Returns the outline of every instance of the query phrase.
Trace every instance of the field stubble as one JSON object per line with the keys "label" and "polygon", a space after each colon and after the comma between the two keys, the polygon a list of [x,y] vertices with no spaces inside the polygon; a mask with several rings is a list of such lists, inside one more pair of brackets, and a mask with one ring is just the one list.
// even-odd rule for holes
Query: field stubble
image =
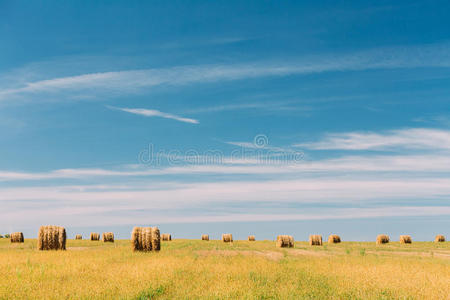
{"label": "field stubble", "polygon": [[274,241],[236,241],[229,243],[213,240],[206,242],[199,240],[174,240],[168,243],[163,241],[160,253],[146,253],[132,252],[130,240],[116,240],[114,244],[85,240],[67,240],[67,251],[36,251],[36,240],[28,239],[22,244],[12,244],[6,239],[0,239],[0,298],[73,299],[171,299],[176,298],[235,299],[399,299],[445,299],[450,293],[450,243],[416,242],[404,246],[397,242],[376,246],[374,242],[345,242],[312,247],[306,242],[295,242],[295,248],[276,248]]}

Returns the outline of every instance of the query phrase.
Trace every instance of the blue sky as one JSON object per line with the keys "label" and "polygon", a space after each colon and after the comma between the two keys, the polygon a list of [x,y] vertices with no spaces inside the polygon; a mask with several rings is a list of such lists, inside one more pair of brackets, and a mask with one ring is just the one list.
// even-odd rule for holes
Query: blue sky
{"label": "blue sky", "polygon": [[127,239],[133,225],[155,225],[177,237],[198,238],[203,232],[218,237],[225,231],[232,231],[238,239],[251,233],[262,239],[271,239],[279,233],[293,234],[297,240],[306,240],[309,234],[339,233],[344,240],[373,240],[378,233],[411,234],[418,240],[430,240],[437,234],[449,234],[450,222],[450,22],[447,15],[450,5],[445,1],[324,1],[320,4],[297,1],[113,1],[0,1],[0,232],[21,231],[30,236],[35,235],[39,224],[65,225],[70,235],[108,229]]}

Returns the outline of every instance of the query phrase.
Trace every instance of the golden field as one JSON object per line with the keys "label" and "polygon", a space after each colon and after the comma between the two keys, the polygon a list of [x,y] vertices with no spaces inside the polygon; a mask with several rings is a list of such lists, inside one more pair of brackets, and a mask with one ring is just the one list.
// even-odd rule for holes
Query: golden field
{"label": "golden field", "polygon": [[321,246],[309,246],[307,242],[295,242],[295,248],[275,248],[275,241],[235,241],[230,244],[215,240],[206,241],[196,240],[175,240],[163,243],[160,253],[133,253],[130,240],[118,240],[114,243],[104,243],[100,241],[67,240],[67,251],[37,251],[35,239],[26,239],[24,244],[11,244],[9,239],[0,239],[0,299],[244,299],[448,299],[450,292],[450,243],[416,242],[406,245],[395,242],[376,246],[374,242],[346,242]]}

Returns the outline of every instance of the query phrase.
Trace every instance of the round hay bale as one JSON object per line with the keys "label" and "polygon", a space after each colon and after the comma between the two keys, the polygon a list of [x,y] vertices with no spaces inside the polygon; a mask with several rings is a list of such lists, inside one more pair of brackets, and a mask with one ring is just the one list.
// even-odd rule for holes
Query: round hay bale
{"label": "round hay bale", "polygon": [[341,241],[341,240],[340,236],[333,234],[331,234],[328,239],[328,243],[332,244],[333,243],[340,243]]}
{"label": "round hay bale", "polygon": [[249,235],[248,237],[248,241],[255,241],[255,236],[253,235]]}
{"label": "round hay bale", "polygon": [[202,234],[201,239],[202,240],[209,241],[209,235],[207,234]]}
{"label": "round hay bale", "polygon": [[80,234],[76,234],[75,239],[78,240],[82,240],[82,235]]}
{"label": "round hay bale", "polygon": [[376,240],[376,244],[384,244],[389,243],[390,239],[388,235],[387,235],[382,234],[378,235]]}
{"label": "round hay bale", "polygon": [[158,227],[152,227],[151,230],[151,238],[152,250],[155,251],[160,251],[161,245],[160,231]]}
{"label": "round hay bale", "polygon": [[443,235],[436,235],[435,240],[435,242],[445,242],[445,236]]}
{"label": "round hay bale", "polygon": [[161,240],[164,241],[170,241],[172,240],[171,235],[172,234],[164,233],[166,234],[161,234]]}
{"label": "round hay bale", "polygon": [[141,251],[143,250],[142,243],[141,234],[142,236],[142,228],[140,227],[134,227],[131,234],[132,250],[135,251]]}
{"label": "round hay bale", "polygon": [[99,241],[100,239],[100,234],[98,233],[91,232],[90,235],[90,240],[93,241]]}
{"label": "round hay bale", "polygon": [[293,236],[289,235],[289,247],[292,248],[294,247],[294,240]]}
{"label": "round hay bale", "polygon": [[400,240],[399,238],[400,243],[405,244],[410,244],[412,243],[412,239],[410,235],[400,235]]}
{"label": "round hay bale", "polygon": [[323,242],[322,240],[322,236],[320,235],[310,235],[309,238],[309,244],[312,246],[322,246]]}
{"label": "round hay bale", "polygon": [[62,244],[63,246],[63,250],[67,249],[66,248],[66,233],[65,228],[61,227],[58,226],[58,244],[60,248]]}
{"label": "round hay bale", "polygon": [[[146,227],[142,229],[142,236],[143,250],[145,251],[149,251],[156,250],[157,248],[155,243],[155,250],[154,248],[153,250],[154,246],[153,247],[154,242],[153,241],[155,237],[153,237],[153,231],[152,227]],[[157,236],[156,239],[158,238]]]}
{"label": "round hay bale", "polygon": [[105,232],[102,234],[102,238],[103,242],[110,242],[114,243],[114,234],[111,232]]}
{"label": "round hay bale", "polygon": [[44,232],[43,227],[42,225],[39,229],[38,234],[37,244],[37,248],[40,250],[44,250],[44,243],[43,245],[44,237]]}
{"label": "round hay bale", "polygon": [[290,248],[294,247],[294,240],[292,236],[288,235],[279,235],[277,236],[276,245],[278,247],[283,247]]}
{"label": "round hay bale", "polygon": [[222,241],[228,243],[226,242],[231,242],[229,243],[233,242],[233,239],[232,234],[222,234]]}
{"label": "round hay bale", "polygon": [[159,240],[160,238],[159,233],[159,229],[150,227],[134,227],[131,236],[132,247],[133,251],[141,251],[146,252],[154,250],[155,251],[159,251]]}
{"label": "round hay bale", "polygon": [[140,227],[140,232],[139,239],[140,247],[141,251],[150,251],[152,250],[151,231],[151,227]]}
{"label": "round hay bale", "polygon": [[66,232],[64,227],[49,225],[45,226],[41,226],[38,233],[38,250],[66,250]]}
{"label": "round hay bale", "polygon": [[15,232],[10,234],[10,239],[11,243],[23,243],[24,241],[24,237],[22,232]]}

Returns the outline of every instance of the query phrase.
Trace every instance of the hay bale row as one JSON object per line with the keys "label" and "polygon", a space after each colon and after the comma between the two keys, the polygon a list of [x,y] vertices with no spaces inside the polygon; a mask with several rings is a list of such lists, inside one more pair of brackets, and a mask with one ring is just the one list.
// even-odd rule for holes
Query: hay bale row
{"label": "hay bale row", "polygon": [[255,241],[255,236],[253,235],[249,235],[248,237],[248,241]]}
{"label": "hay bale row", "polygon": [[99,241],[100,239],[100,234],[98,233],[91,232],[90,235],[90,240],[93,241]]}
{"label": "hay bale row", "polygon": [[66,232],[64,227],[49,225],[47,226],[41,226],[39,230],[38,237],[38,250],[66,250]]}
{"label": "hay bale row", "polygon": [[22,232],[13,232],[15,233],[11,233],[10,236],[11,243],[23,243],[24,241],[24,237]]}
{"label": "hay bale row", "polygon": [[201,239],[202,240],[209,241],[209,235],[207,234],[202,234]]}
{"label": "hay bale row", "polygon": [[400,240],[399,238],[400,243],[405,244],[410,244],[412,243],[412,239],[410,235],[400,235]]}
{"label": "hay bale row", "polygon": [[82,240],[82,235],[80,234],[76,234],[75,239],[78,240]]}
{"label": "hay bale row", "polygon": [[294,239],[292,236],[288,235],[279,235],[277,236],[276,245],[278,247],[285,247],[290,248],[294,247]]}
{"label": "hay bale row", "polygon": [[436,235],[435,240],[435,242],[445,242],[445,236],[441,235]]}
{"label": "hay bale row", "polygon": [[309,244],[312,246],[322,246],[323,242],[322,240],[322,236],[320,235],[310,235],[309,238]]}
{"label": "hay bale row", "polygon": [[164,233],[166,234],[161,234],[161,237],[162,241],[170,241],[172,240],[171,235],[172,234]]}
{"label": "hay bale row", "polygon": [[389,243],[390,239],[388,235],[387,235],[382,234],[378,235],[376,240],[376,244],[384,244]]}
{"label": "hay bale row", "polygon": [[131,235],[132,247],[133,251],[142,251],[146,252],[151,251],[160,251],[160,242],[161,238],[159,229],[156,227],[134,227]]}
{"label": "hay bale row", "polygon": [[111,232],[105,232],[102,234],[102,238],[103,242],[112,242],[113,244],[114,240],[114,234]]}
{"label": "hay bale row", "polygon": [[341,241],[341,239],[339,235],[331,234],[328,239],[328,243],[332,244],[335,243],[340,243]]}
{"label": "hay bale row", "polygon": [[222,241],[225,242],[233,242],[233,239],[232,234],[222,234]]}

